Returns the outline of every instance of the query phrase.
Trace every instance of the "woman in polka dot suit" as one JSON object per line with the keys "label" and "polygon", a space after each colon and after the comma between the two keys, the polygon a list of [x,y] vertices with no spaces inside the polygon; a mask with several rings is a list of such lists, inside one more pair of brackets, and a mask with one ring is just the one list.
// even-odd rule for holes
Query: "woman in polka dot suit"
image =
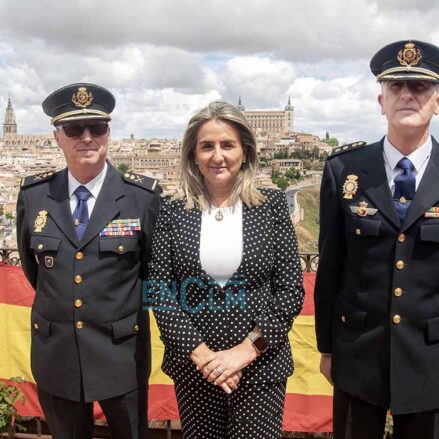
{"label": "woman in polka dot suit", "polygon": [[252,182],[258,167],[255,137],[244,115],[230,104],[217,100],[193,116],[183,138],[180,180],[175,195],[164,199],[154,234],[149,269],[150,276],[145,293],[145,304],[153,309],[165,348],[162,370],[174,380],[184,438],[215,439],[231,438],[260,439],[280,438],[287,377],[293,373],[292,355],[288,337],[294,319],[302,308],[304,293],[296,239],[284,192],[272,189],[257,189]]}

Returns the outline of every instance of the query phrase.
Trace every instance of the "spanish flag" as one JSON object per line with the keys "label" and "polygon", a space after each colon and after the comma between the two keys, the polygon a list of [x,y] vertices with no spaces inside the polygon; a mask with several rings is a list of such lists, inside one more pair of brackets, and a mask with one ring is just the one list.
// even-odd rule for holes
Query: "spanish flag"
{"label": "spanish flag", "polygon": [[[319,372],[320,355],[317,350],[314,329],[314,316],[313,293],[315,273],[304,273],[306,295],[305,305],[301,315],[295,320],[293,329],[289,335],[292,344],[295,367],[295,373],[288,381],[283,427],[284,431],[307,432],[325,432],[332,431],[332,388]],[[20,267],[13,267],[2,265],[0,269],[0,379],[6,380],[11,377],[22,376],[27,381],[20,386],[26,397],[26,404],[18,407],[21,416],[44,417],[38,402],[35,382],[30,369],[30,312],[34,296],[34,291],[27,281]],[[148,418],[158,420],[179,419],[172,380],[162,373],[160,368],[163,356],[163,348],[155,320],[151,314],[152,350],[152,371],[150,379],[149,404]],[[98,405],[94,408],[96,418],[102,418],[103,414]]]}

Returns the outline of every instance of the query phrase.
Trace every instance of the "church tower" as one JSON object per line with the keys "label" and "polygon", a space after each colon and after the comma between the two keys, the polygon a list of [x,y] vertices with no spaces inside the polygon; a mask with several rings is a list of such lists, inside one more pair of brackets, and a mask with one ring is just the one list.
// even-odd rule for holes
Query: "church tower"
{"label": "church tower", "polygon": [[15,116],[10,97],[8,99],[8,104],[5,113],[3,128],[3,138],[5,138],[11,135],[16,135],[17,133],[17,125]]}
{"label": "church tower", "polygon": [[293,131],[293,122],[294,108],[291,104],[291,99],[289,96],[288,102],[285,108],[284,113],[284,130],[285,132],[289,132]]}
{"label": "church tower", "polygon": [[245,108],[242,103],[241,96],[239,96],[238,104],[238,108],[241,112],[245,112]]}

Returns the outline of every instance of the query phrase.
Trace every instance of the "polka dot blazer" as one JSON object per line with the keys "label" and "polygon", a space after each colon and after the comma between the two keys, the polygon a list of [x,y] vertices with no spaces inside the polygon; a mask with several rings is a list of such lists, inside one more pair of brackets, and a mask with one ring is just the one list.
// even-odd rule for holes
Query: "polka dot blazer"
{"label": "polka dot blazer", "polygon": [[243,254],[241,264],[226,285],[222,288],[202,267],[200,261],[200,249],[201,211],[197,209],[186,210],[183,202],[164,198],[153,237],[151,261],[149,265],[149,278],[144,293],[144,303],[152,309],[157,320],[165,350],[162,370],[173,379],[179,367],[190,362],[190,353],[203,341],[214,351],[229,349],[242,341],[257,323],[269,345],[269,349],[244,370],[244,379],[248,382],[279,382],[293,373],[292,353],[288,338],[288,333],[303,304],[304,292],[296,238],[284,193],[278,190],[264,189],[263,193],[268,200],[262,205],[249,209],[243,206]]}

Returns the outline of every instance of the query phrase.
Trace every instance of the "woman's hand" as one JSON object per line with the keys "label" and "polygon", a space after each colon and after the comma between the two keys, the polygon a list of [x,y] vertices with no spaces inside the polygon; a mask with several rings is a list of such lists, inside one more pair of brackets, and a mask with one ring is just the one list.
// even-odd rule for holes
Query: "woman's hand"
{"label": "woman's hand", "polygon": [[205,378],[210,382],[214,382],[215,385],[221,385],[228,382],[227,380],[246,367],[256,358],[258,354],[250,340],[246,337],[243,342],[228,350],[220,351],[216,352],[216,357],[212,357],[211,361],[203,366],[202,370],[204,378]]}
{"label": "woman's hand", "polygon": [[[213,351],[204,343],[202,343],[193,351],[190,357],[196,366],[198,370],[202,371],[204,368],[208,367],[208,363],[209,364],[217,359],[217,353]],[[221,388],[228,394],[231,394],[233,390],[236,390],[242,376],[242,371],[238,371],[232,374],[220,384]]]}

